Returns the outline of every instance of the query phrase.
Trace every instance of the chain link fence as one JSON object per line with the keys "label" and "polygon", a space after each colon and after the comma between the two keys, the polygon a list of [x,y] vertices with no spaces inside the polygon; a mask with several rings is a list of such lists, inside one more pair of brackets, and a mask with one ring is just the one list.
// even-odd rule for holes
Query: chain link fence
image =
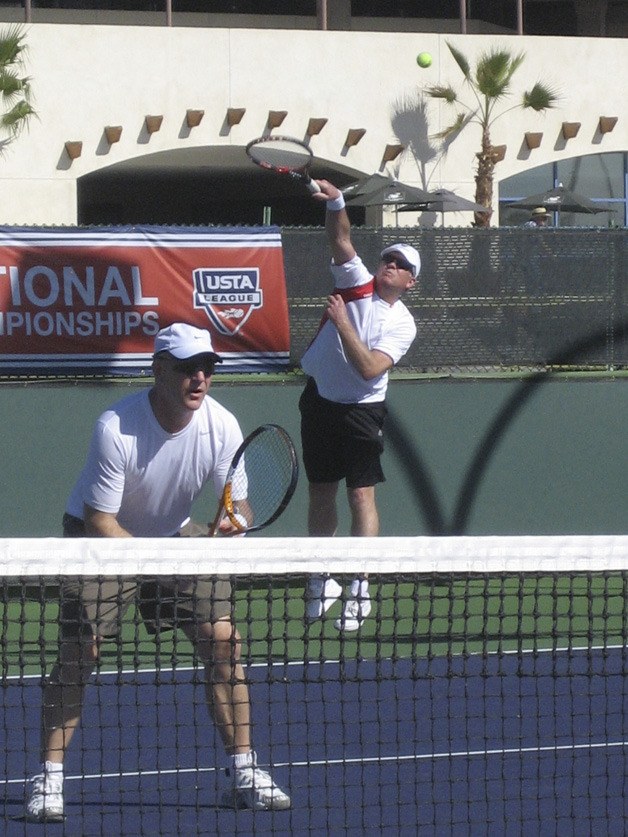
{"label": "chain link fence", "polygon": [[[416,319],[418,337],[399,367],[412,372],[474,371],[481,372],[546,368],[613,371],[628,366],[628,230],[576,228],[553,229],[503,228],[482,230],[471,228],[393,228],[371,229],[354,227],[351,236],[358,253],[372,270],[376,269],[382,248],[396,241],[406,241],[419,249],[423,263],[419,281],[404,299]],[[316,331],[330,287],[329,253],[324,230],[317,228],[283,228],[282,233],[291,323],[291,362],[295,368]]]}
{"label": "chain link fence", "polygon": [[[418,282],[404,298],[417,323],[418,337],[397,368],[403,372],[415,374],[501,374],[509,371],[564,370],[613,372],[628,368],[628,229],[571,228],[537,229],[521,228],[369,228],[354,226],[351,240],[369,269],[376,271],[382,249],[399,240],[415,245],[421,254],[422,268]],[[289,369],[298,371],[305,350],[316,333],[332,283],[325,229],[318,227],[282,227],[282,237],[291,333]],[[47,375],[32,373],[30,379],[45,379]]]}

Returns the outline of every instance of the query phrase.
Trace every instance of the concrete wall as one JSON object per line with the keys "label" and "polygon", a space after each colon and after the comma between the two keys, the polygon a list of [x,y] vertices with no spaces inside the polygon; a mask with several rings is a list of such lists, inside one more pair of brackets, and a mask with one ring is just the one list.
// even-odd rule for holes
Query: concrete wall
{"label": "concrete wall", "polygon": [[[388,481],[378,489],[382,535],[413,535],[449,532],[455,517],[464,522],[461,531],[470,534],[618,534],[627,532],[628,460],[625,421],[628,410],[628,380],[547,379],[543,385],[531,388],[523,381],[473,380],[394,381],[391,386],[384,467]],[[0,441],[0,462],[2,466],[0,528],[3,537],[58,536],[65,500],[81,467],[95,418],[111,403],[143,384],[127,385],[0,385],[0,411],[4,426]],[[213,395],[237,414],[246,433],[264,421],[275,421],[288,428],[300,451],[297,401],[302,387],[294,384],[228,384],[215,377]],[[276,536],[302,536],[306,534],[307,485],[303,474],[294,500],[282,518],[267,533]],[[207,521],[215,510],[215,499],[210,494],[197,504],[195,516]],[[342,491],[340,534],[348,534],[346,502]],[[464,484],[470,487],[462,516],[456,514]],[[473,464],[479,452],[486,454],[486,468],[474,471]],[[499,420],[515,405],[510,421]]]}
{"label": "concrete wall", "polygon": [[[310,117],[326,117],[329,124],[310,142],[315,155],[353,172],[369,174],[384,169],[383,156],[387,144],[405,144],[408,150],[386,169],[405,181],[434,189],[444,187],[473,198],[475,158],[480,139],[477,127],[467,128],[445,153],[431,137],[451,121],[452,113],[434,99],[421,106],[421,87],[451,82],[460,89],[461,76],[445,44],[449,39],[471,59],[488,47],[501,46],[528,54],[514,81],[512,103],[519,102],[523,91],[540,78],[560,90],[560,106],[544,115],[514,110],[493,125],[493,143],[508,145],[506,159],[498,165],[497,180],[550,161],[599,152],[628,150],[628,124],[625,94],[628,78],[628,40],[392,32],[365,32],[40,24],[28,28],[28,67],[39,117],[0,160],[0,187],[3,197],[0,221],[7,224],[72,224],[77,222],[76,179],[105,166],[137,163],[147,154],[208,148],[208,161],[220,166],[220,148],[240,148],[264,130],[269,110],[287,110],[280,132],[303,137]],[[189,108],[203,109],[206,115],[198,128],[186,129],[184,116]],[[228,107],[247,108],[243,121],[230,129],[224,125]],[[121,141],[110,147],[102,135],[106,125],[123,125]],[[563,121],[582,123],[579,136],[566,142],[560,136]],[[160,132],[148,136],[143,119],[150,114],[164,115]],[[613,132],[602,135],[597,128],[600,116],[620,117]],[[435,59],[430,69],[420,71],[414,60],[419,51],[430,51]],[[524,143],[524,133],[543,132],[542,146],[530,152]],[[346,149],[345,140],[350,128],[367,129],[358,145]],[[82,141],[82,155],[72,162],[64,148],[66,141]]]}

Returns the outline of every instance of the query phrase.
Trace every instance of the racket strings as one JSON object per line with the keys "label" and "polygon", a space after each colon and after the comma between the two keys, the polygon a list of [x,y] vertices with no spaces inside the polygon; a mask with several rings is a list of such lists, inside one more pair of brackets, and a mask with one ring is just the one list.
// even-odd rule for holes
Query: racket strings
{"label": "racket strings", "polygon": [[272,141],[259,141],[248,147],[248,153],[252,160],[259,165],[273,168],[281,172],[305,168],[312,161],[312,154],[310,150],[294,141],[284,140]]}
{"label": "racket strings", "polygon": [[231,495],[235,510],[238,511],[238,500],[243,506],[245,500],[249,527],[258,527],[269,521],[281,506],[294,483],[295,475],[295,456],[291,443],[279,433],[268,431],[256,436],[246,448],[242,458],[235,468],[231,478]]}

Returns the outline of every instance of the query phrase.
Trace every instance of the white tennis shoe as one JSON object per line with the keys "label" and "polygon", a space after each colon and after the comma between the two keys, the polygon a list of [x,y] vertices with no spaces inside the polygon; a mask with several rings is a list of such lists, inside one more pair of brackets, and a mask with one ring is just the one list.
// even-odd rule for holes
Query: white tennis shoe
{"label": "white tennis shoe", "polygon": [[306,594],[306,616],[309,621],[313,621],[321,618],[326,611],[340,598],[342,591],[342,587],[336,580],[329,576],[311,576],[308,580]]}
{"label": "white tennis shoe", "polygon": [[222,805],[238,809],[265,810],[288,810],[291,806],[290,797],[274,783],[269,773],[256,766],[256,764],[248,767],[233,769],[229,768],[225,769],[225,775],[229,781],[233,781],[233,787],[225,790],[222,795]]}
{"label": "white tennis shoe", "polygon": [[26,804],[26,820],[30,822],[64,822],[63,777],[62,773],[44,771],[34,776],[29,780],[29,789]]}
{"label": "white tennis shoe", "polygon": [[365,592],[358,598],[352,598],[347,600],[342,614],[334,623],[334,627],[339,631],[347,631],[345,632],[357,631],[363,624],[366,618],[370,614],[372,607],[369,593]]}

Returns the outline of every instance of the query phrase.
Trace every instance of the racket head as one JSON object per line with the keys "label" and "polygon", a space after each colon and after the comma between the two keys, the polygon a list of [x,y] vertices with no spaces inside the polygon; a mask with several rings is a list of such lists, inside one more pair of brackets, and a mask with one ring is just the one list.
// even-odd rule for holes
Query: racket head
{"label": "racket head", "polygon": [[268,135],[270,136],[256,138],[248,143],[245,150],[250,159],[260,167],[278,174],[289,174],[302,180],[311,192],[320,192],[319,186],[310,178],[309,169],[313,160],[313,153],[305,142],[292,137],[280,135]]}
{"label": "racket head", "polygon": [[293,496],[298,480],[298,460],[294,445],[286,430],[275,424],[266,424],[259,427],[246,437],[234,455],[225,483],[219,511],[212,528],[212,534],[216,533],[221,520],[226,515],[235,529],[234,534],[258,531],[273,523],[283,512]]}

